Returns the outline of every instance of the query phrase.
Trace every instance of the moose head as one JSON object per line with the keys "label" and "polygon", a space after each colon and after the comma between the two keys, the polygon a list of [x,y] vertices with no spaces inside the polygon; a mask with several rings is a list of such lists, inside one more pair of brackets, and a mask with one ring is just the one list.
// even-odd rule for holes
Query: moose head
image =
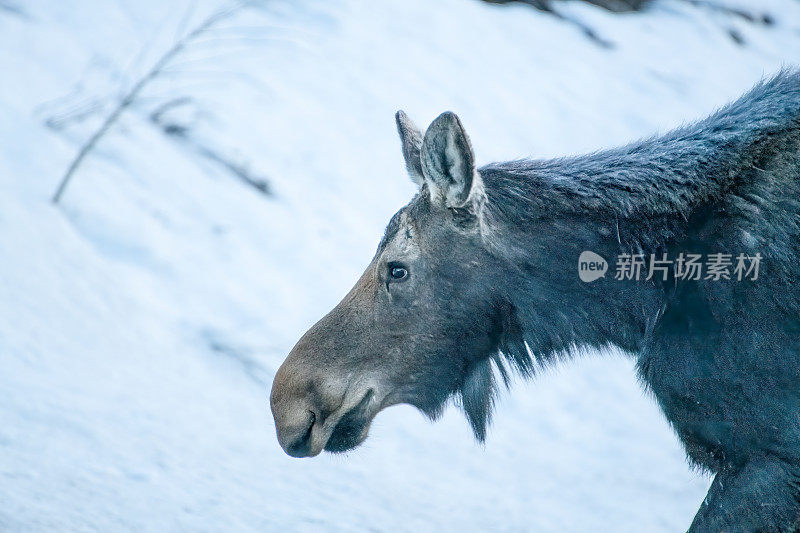
{"label": "moose head", "polygon": [[[458,117],[450,111],[438,116],[423,135],[401,110],[395,117],[409,176],[421,188],[413,200],[392,217],[375,255],[365,272],[344,299],[300,339],[276,374],[271,395],[271,405],[280,444],[287,453],[295,457],[314,456],[324,450],[335,452],[351,449],[362,442],[376,413],[399,402],[413,405],[431,417],[436,417],[450,396],[458,396],[477,437],[483,440],[491,410],[494,374],[490,360],[500,361],[498,352],[509,324],[504,324],[503,299],[493,290],[506,267],[486,248],[482,212],[486,198],[469,139]],[[523,346],[507,350],[523,369],[529,365],[528,355]]]}

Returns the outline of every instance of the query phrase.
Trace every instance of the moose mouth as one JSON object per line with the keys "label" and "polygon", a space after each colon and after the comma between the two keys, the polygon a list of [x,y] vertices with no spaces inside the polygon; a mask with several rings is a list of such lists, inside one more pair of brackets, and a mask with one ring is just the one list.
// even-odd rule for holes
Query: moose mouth
{"label": "moose mouth", "polygon": [[371,420],[369,406],[374,395],[374,390],[370,389],[358,404],[343,415],[334,428],[324,448],[327,452],[340,453],[353,449],[363,442],[366,438]]}

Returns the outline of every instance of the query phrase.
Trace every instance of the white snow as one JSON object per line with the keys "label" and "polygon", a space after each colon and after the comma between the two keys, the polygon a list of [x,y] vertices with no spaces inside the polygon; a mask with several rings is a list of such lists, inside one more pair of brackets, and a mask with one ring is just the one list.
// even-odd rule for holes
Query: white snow
{"label": "white snow", "polygon": [[[637,385],[632,362],[616,354],[578,360],[516,386],[502,398],[486,446],[475,445],[466,422],[453,407],[434,425],[408,406],[380,414],[365,445],[349,454],[296,461],[283,454],[276,441],[267,399],[272,376],[296,339],[343,296],[369,260],[390,215],[411,198],[415,188],[406,176],[392,115],[400,107],[423,126],[446,108],[458,112],[472,138],[479,162],[578,153],[622,143],[701,117],[784,65],[800,60],[800,2],[772,0],[759,6],[776,20],[768,27],[676,0],[658,0],[646,14],[615,15],[578,3],[562,8],[617,45],[607,50],[592,43],[575,27],[524,6],[493,7],[473,0],[300,1],[272,0],[238,13],[188,48],[144,93],[78,171],[58,208],[48,201],[72,157],[118,98],[176,38],[220,5],[208,2],[5,0],[0,3],[0,477],[0,531],[362,531],[518,531],[677,531],[687,528],[711,481],[688,467],[682,449],[654,403]],[[270,180],[274,198],[267,198],[185,144],[161,132],[147,117],[163,103],[184,96],[191,100],[164,113],[167,120],[189,127],[192,140]],[[47,120],[81,115],[50,129]],[[746,40],[740,47],[727,33],[732,28]],[[21,16],[1,7],[14,4]]]}

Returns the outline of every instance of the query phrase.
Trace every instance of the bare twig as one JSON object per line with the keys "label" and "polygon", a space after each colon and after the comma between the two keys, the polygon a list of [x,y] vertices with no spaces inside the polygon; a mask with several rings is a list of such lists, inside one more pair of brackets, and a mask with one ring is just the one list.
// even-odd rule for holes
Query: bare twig
{"label": "bare twig", "polygon": [[[582,0],[583,2],[598,6],[607,10],[617,13],[641,10],[651,0]],[[551,0],[482,0],[489,3],[502,4],[517,2],[527,4],[539,10],[548,12],[552,11]]]}
{"label": "bare twig", "polygon": [[53,204],[58,204],[73,176],[85,158],[91,153],[98,143],[117,121],[124,111],[129,108],[143,90],[150,82],[161,74],[165,67],[193,41],[215,25],[233,14],[245,5],[240,3],[219,11],[211,15],[167,50],[153,65],[124,95],[99,127],[82,146],[66,171],[52,199]]}
{"label": "bare twig", "polygon": [[70,108],[58,114],[55,114],[47,118],[45,121],[46,126],[56,131],[62,130],[68,123],[84,120],[93,115],[101,111],[103,107],[103,103],[98,100],[85,100],[74,105]]}
{"label": "bare twig", "polygon": [[165,116],[170,110],[187,105],[191,105],[192,101],[189,97],[179,97],[165,103],[158,107],[150,114],[150,120],[174,140],[181,143],[204,158],[220,166],[247,185],[265,196],[270,197],[274,196],[268,180],[264,177],[256,175],[246,163],[237,161],[203,142],[193,137],[191,133],[191,128],[184,124],[172,122]]}
{"label": "bare twig", "polygon": [[[525,4],[567,23],[576,26],[588,39],[605,48],[611,48],[614,44],[601,37],[590,27],[581,21],[565,15],[558,10],[552,5],[551,0],[483,0],[484,2],[492,4],[507,4],[518,3]],[[593,0],[583,0],[589,3],[600,6],[613,11],[633,10],[633,8],[629,9],[624,9],[620,2],[615,1]],[[646,0],[628,0],[633,2],[637,2],[637,7]],[[610,7],[612,4],[614,8]]]}
{"label": "bare twig", "polygon": [[762,24],[768,26],[774,24],[774,19],[769,13],[756,13],[720,4],[706,0],[683,0],[687,3],[695,7],[704,8],[713,11],[736,17],[748,22],[758,24]]}

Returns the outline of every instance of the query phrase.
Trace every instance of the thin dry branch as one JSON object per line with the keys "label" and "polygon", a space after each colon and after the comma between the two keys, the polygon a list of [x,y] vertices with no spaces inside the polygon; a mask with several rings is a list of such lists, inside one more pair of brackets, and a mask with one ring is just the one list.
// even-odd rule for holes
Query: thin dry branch
{"label": "thin dry branch", "polygon": [[239,3],[214,13],[179,40],[160,57],[154,64],[123,96],[100,126],[82,146],[66,171],[52,199],[53,204],[58,204],[76,171],[87,156],[91,153],[98,143],[114,125],[120,117],[136,100],[144,88],[154,79],[160,75],[173,59],[198,37],[223,20],[229,17],[244,6],[244,3]]}

